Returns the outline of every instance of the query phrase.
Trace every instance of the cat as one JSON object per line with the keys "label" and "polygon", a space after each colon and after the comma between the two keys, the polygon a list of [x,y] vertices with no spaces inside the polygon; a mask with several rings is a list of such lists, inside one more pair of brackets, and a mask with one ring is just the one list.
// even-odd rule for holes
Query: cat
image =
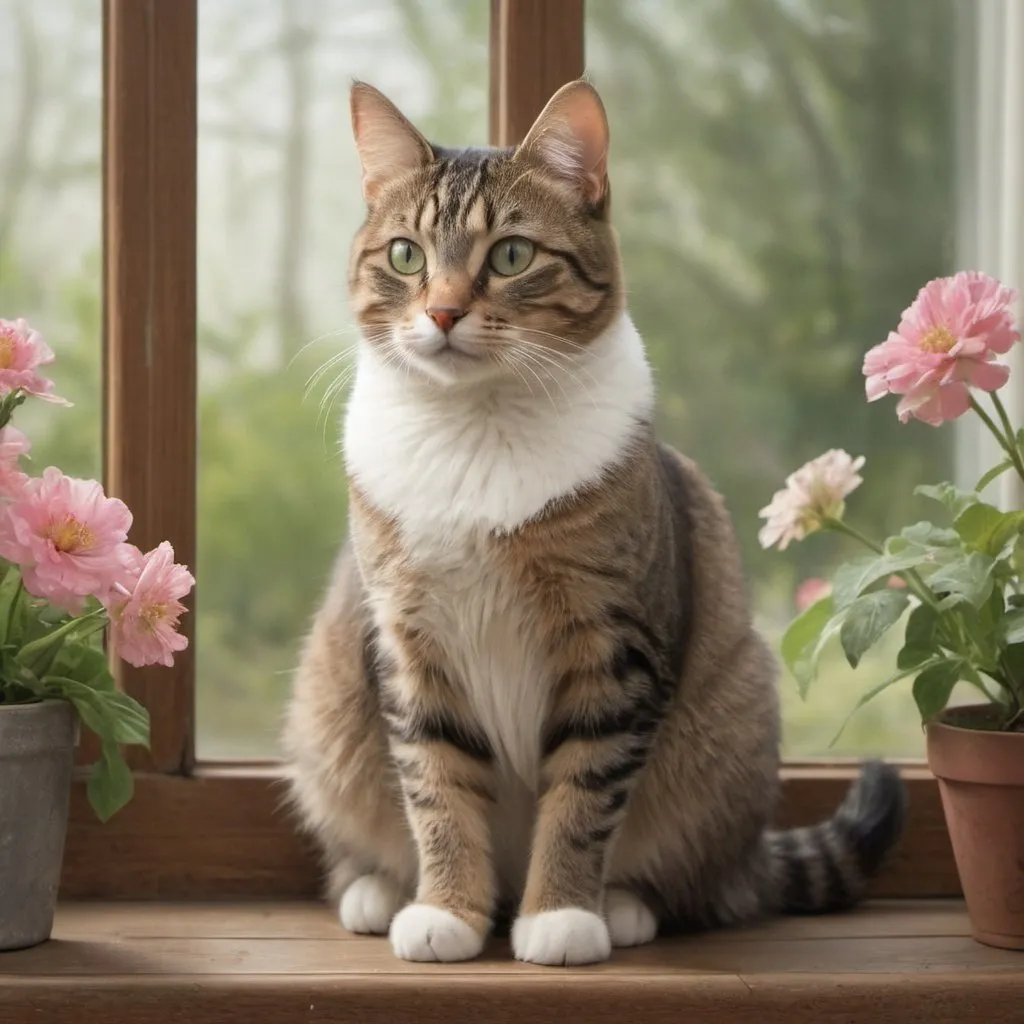
{"label": "cat", "polygon": [[901,835],[906,791],[894,768],[869,761],[832,819],[815,827],[774,832],[780,732],[774,656],[752,626],[733,527],[722,501],[694,463],[657,441],[651,429],[655,390],[643,343],[626,310],[622,268],[610,217],[608,122],[598,92],[583,80],[566,85],[550,100],[520,147],[454,150],[432,145],[380,91],[355,83],[350,105],[367,215],[352,249],[348,292],[362,335],[344,430],[351,527],[301,657],[284,731],[291,795],[302,821],[319,841],[345,929],[389,936],[396,956],[415,961],[458,961],[478,956],[497,918],[511,920],[511,950],[520,960],[558,966],[603,961],[613,948],[649,943],[661,929],[701,929],[742,923],[770,914],[832,911],[853,905]]}

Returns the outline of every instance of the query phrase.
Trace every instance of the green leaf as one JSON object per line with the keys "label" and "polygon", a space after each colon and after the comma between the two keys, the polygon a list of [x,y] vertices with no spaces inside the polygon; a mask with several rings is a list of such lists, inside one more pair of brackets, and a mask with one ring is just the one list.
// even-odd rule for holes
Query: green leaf
{"label": "green leaf", "polygon": [[87,788],[87,794],[90,803],[101,822],[106,822],[132,798],[134,786],[133,777],[116,744],[103,743],[100,759],[93,765]]}
{"label": "green leaf", "polygon": [[[959,545],[960,539],[955,529],[938,527],[927,521],[921,521],[901,530],[899,537],[910,544],[914,544],[922,547]],[[898,548],[888,548],[893,553],[900,553]],[[897,538],[890,538],[890,542],[895,541]]]}
{"label": "green leaf", "polygon": [[85,684],[94,689],[113,690],[115,684],[110,669],[108,657],[102,649],[86,642],[74,641],[67,641],[59,650],[49,670],[49,674],[72,679]]}
{"label": "green leaf", "polygon": [[980,499],[976,492],[964,492],[947,482],[936,485],[921,485],[915,488],[914,494],[934,500],[942,504],[952,512],[954,516],[958,515],[966,508]]}
{"label": "green leaf", "polygon": [[863,556],[839,567],[833,578],[833,596],[836,608],[841,609],[848,606],[868,588],[881,579],[917,566],[929,561],[928,551],[914,547],[905,553],[879,556],[873,555]]}
{"label": "green leaf", "polygon": [[796,666],[806,652],[812,649],[825,625],[833,614],[833,603],[830,595],[818,600],[793,619],[783,635],[780,647],[783,660],[792,672],[796,675]]}
{"label": "green leaf", "polygon": [[20,660],[31,668],[36,666],[49,657],[51,662],[56,656],[57,648],[67,640],[75,638],[75,634],[88,635],[98,628],[100,618],[106,613],[100,610],[75,618],[73,618],[21,648]]}
{"label": "green leaf", "polygon": [[909,602],[908,596],[901,590],[885,589],[863,595],[850,605],[841,628],[840,639],[849,664],[855,669],[862,656],[898,621]]}
{"label": "green leaf", "polygon": [[10,635],[15,632],[18,624],[16,613],[15,603],[21,596],[23,591],[20,570],[15,566],[9,566],[6,571],[0,584],[0,629],[5,643],[16,643],[18,638]]}
{"label": "green leaf", "polygon": [[83,683],[63,677],[47,676],[43,682],[50,693],[70,700],[76,708],[84,724],[105,742],[149,745],[149,713],[130,696],[115,690],[95,690]]}
{"label": "green leaf", "polygon": [[862,696],[844,720],[836,734],[828,745],[833,746],[839,739],[856,712],[895,683],[912,675],[917,671],[916,667],[899,671]]}
{"label": "green leaf", "polygon": [[949,608],[961,603],[967,603],[978,609],[989,599],[993,589],[992,572],[995,562],[991,557],[973,550],[966,556],[942,566],[928,578],[928,585],[935,594],[941,598],[940,608]]}
{"label": "green leaf", "polygon": [[1024,524],[1024,512],[1017,511],[1005,513],[994,506],[981,502],[969,506],[955,519],[954,526],[956,531],[965,544],[969,547],[992,556],[998,555],[1008,543],[1019,535]]}
{"label": "green leaf", "polygon": [[1001,641],[1007,645],[1024,643],[1024,608],[1019,607],[1006,615],[999,624],[999,633]]}
{"label": "green leaf", "polygon": [[824,647],[840,628],[845,614],[832,615],[833,605],[831,596],[827,596],[814,603],[793,621],[782,638],[782,653],[784,660],[797,681],[801,698],[805,699],[808,690],[816,675],[818,662]]}
{"label": "green leaf", "polygon": [[137,701],[128,694],[116,690],[100,691],[99,695],[106,706],[106,712],[114,722],[114,737],[118,743],[142,745],[148,749],[150,740],[150,721],[148,711]]}
{"label": "green leaf", "polygon": [[983,491],[993,482],[1004,473],[1013,467],[1013,462],[1009,459],[1005,459],[987,472],[981,477],[976,485],[975,489],[979,494]]}
{"label": "green leaf", "polygon": [[939,623],[939,616],[930,606],[922,604],[916,607],[909,616],[905,632],[905,643],[897,657],[897,669],[914,668],[938,655],[937,631]]}
{"label": "green leaf", "polygon": [[917,676],[913,685],[913,695],[924,722],[928,722],[946,707],[953,689],[961,676],[962,662],[958,659],[946,659],[928,667]]}

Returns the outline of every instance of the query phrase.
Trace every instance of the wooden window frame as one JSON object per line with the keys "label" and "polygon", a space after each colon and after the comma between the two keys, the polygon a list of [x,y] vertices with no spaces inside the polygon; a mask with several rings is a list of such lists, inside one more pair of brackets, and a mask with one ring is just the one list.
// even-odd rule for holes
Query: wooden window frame
{"label": "wooden window frame", "polygon": [[[196,282],[197,0],[104,0],[105,468],[109,491],[126,499],[136,514],[135,540],[146,547],[169,537],[182,560],[193,564],[196,551]],[[281,770],[272,763],[196,764],[193,751],[195,662],[191,653],[179,657],[174,670],[122,670],[119,683],[149,706],[153,717],[152,752],[132,755],[137,787],[133,802],[102,826],[86,803],[84,774],[74,782],[62,888],[65,898],[147,899],[310,898],[321,890],[316,855],[282,805]],[[490,42],[491,143],[508,146],[519,140],[554,89],[584,72],[584,0],[492,0]],[[953,896],[960,892],[935,781],[921,765],[908,762],[904,771],[910,792],[910,820],[906,840],[875,891],[877,895],[908,897]],[[857,770],[853,763],[785,765],[779,824],[804,824],[831,815]]]}

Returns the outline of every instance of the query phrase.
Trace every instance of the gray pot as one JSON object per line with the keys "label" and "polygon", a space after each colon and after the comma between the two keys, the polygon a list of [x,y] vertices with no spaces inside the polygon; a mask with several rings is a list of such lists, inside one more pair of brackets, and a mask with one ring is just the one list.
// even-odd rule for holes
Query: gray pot
{"label": "gray pot", "polygon": [[57,700],[23,705],[0,705],[0,951],[24,948],[46,941],[51,933],[60,877],[67,821],[70,785],[77,734],[77,717],[71,704]]}

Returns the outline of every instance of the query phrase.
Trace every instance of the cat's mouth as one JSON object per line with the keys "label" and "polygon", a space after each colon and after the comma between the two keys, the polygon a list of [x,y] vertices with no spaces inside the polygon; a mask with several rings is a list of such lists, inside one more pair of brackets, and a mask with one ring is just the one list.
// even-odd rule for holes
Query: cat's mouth
{"label": "cat's mouth", "polygon": [[448,335],[427,346],[417,345],[414,350],[417,356],[427,359],[447,359],[451,361],[467,360],[472,361],[480,361],[483,357],[482,353],[477,349]]}

